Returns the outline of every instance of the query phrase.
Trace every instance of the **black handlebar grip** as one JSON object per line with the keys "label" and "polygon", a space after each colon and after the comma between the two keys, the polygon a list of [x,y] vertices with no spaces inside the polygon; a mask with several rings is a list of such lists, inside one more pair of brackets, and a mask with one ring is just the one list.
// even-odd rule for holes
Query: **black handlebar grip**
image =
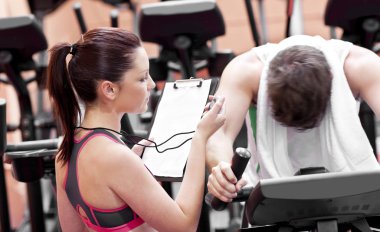
{"label": "black handlebar grip", "polygon": [[[231,168],[233,172],[237,179],[237,180],[241,179],[242,175],[251,156],[251,153],[245,148],[243,148],[239,147],[235,149],[235,154],[232,159],[232,161]],[[214,210],[220,211],[225,209],[228,203],[221,200],[215,197],[208,193],[205,198],[207,204],[211,206]]]}
{"label": "black handlebar grip", "polygon": [[[6,131],[7,133],[6,126],[6,103],[5,99],[0,98],[0,155],[1,155],[5,152],[6,148],[6,142],[7,144],[6,137]],[[0,162],[0,165],[2,165],[2,162]]]}

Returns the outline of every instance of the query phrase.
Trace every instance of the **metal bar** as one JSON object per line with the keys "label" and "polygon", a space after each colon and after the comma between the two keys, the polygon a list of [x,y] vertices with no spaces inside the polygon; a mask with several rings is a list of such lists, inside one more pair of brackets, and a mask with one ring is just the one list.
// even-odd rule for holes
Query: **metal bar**
{"label": "metal bar", "polygon": [[49,139],[32,141],[28,141],[22,142],[15,144],[8,144],[6,148],[6,152],[12,152],[27,151],[45,149],[57,149],[59,141],[58,137],[53,139]]}
{"label": "metal bar", "polygon": [[255,44],[255,46],[259,46],[261,45],[260,38],[257,28],[254,16],[254,13],[252,5],[251,0],[245,0],[245,3],[248,15],[250,25],[252,34]]}
{"label": "metal bar", "polygon": [[[10,232],[11,230],[10,226],[9,209],[8,205],[6,187],[5,174],[4,169],[3,162],[0,162],[0,222],[1,228],[0,226],[0,231],[5,232]],[[5,100],[0,98],[0,157],[2,160],[6,145],[6,102]]]}
{"label": "metal bar", "polygon": [[76,2],[73,6],[74,11],[80,27],[81,33],[83,33],[87,32],[87,28],[85,23],[84,18],[82,14],[81,8],[81,4],[78,2]]}

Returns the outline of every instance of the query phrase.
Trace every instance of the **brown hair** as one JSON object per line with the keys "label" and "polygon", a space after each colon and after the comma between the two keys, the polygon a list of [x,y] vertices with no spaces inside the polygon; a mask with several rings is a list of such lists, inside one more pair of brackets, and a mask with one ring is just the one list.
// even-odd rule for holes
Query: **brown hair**
{"label": "brown hair", "polygon": [[272,112],[274,118],[283,125],[296,128],[301,131],[318,126],[324,115],[331,95],[332,76],[329,65],[323,53],[314,47],[302,45],[297,45],[280,51],[273,59],[270,63],[268,74],[268,95],[271,102]]}
{"label": "brown hair", "polygon": [[[58,160],[65,164],[70,158],[73,145],[74,132],[75,128],[81,120],[81,114],[77,96],[85,103],[92,103],[97,97],[96,91],[97,83],[101,80],[107,80],[113,82],[121,81],[124,74],[133,67],[135,54],[135,50],[141,46],[140,39],[134,34],[128,31],[118,28],[106,28],[104,27],[91,30],[85,33],[82,37],[76,44],[62,43],[56,45],[49,50],[51,54],[47,74],[48,77],[47,86],[50,96],[53,100],[53,104],[56,115],[60,122],[64,136],[63,141],[59,149],[60,153]],[[66,58],[69,53],[73,55],[66,66]]]}

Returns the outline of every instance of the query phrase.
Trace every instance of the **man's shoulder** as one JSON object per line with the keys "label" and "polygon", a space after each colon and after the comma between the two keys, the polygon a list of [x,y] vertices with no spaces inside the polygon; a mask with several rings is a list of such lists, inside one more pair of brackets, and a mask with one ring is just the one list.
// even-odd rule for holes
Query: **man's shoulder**
{"label": "man's shoulder", "polygon": [[365,67],[367,67],[367,62],[375,58],[378,59],[377,55],[373,52],[365,48],[355,45],[353,45],[350,49],[344,64],[344,68],[346,73],[346,75],[351,73],[352,72],[356,72],[360,71]]}
{"label": "man's shoulder", "polygon": [[240,89],[244,89],[248,92],[254,92],[253,96],[257,92],[258,88],[263,67],[263,64],[253,51],[251,50],[246,52],[239,55],[232,60],[228,65],[224,71],[222,77],[222,82],[226,87],[231,88],[235,87]]}
{"label": "man's shoulder", "polygon": [[367,86],[371,79],[375,75],[372,75],[373,72],[378,66],[380,62],[379,57],[373,52],[365,48],[358,46],[354,45],[350,50],[346,59],[344,63],[344,70],[347,80],[352,91],[355,96],[360,96],[361,92],[369,86]]}
{"label": "man's shoulder", "polygon": [[256,54],[252,48],[251,50],[250,50],[235,57],[231,64],[237,71],[244,73],[250,73],[252,76],[252,72],[256,73],[257,72],[261,73],[263,65],[262,61],[259,58]]}

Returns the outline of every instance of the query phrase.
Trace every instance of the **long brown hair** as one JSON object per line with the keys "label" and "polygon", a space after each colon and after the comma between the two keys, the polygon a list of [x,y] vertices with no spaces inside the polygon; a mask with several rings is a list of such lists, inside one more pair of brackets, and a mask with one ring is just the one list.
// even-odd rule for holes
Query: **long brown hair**
{"label": "long brown hair", "polygon": [[325,113],[331,94],[332,76],[329,65],[323,53],[319,50],[311,46],[297,45],[281,51],[274,57],[270,64],[268,74],[268,95],[271,102],[272,112],[274,118],[283,125],[297,128],[299,130],[306,130],[317,126],[322,119]]}
{"label": "long brown hair", "polygon": [[[85,103],[92,103],[97,97],[96,91],[97,83],[101,80],[107,80],[113,82],[121,81],[124,74],[133,67],[135,54],[135,50],[141,46],[141,41],[136,35],[126,30],[118,28],[108,28],[104,27],[91,30],[82,35],[82,38],[76,43],[72,45],[68,43],[61,43],[56,45],[50,49],[50,59],[47,74],[48,78],[47,82],[47,86],[54,108],[56,115],[59,120],[64,135],[63,141],[59,149],[60,154],[58,160],[65,164],[70,158],[73,145],[74,132],[75,128],[81,120],[81,115],[80,106],[77,97]],[[66,58],[68,58],[68,63],[66,66]],[[71,54],[71,59],[66,55]]]}

